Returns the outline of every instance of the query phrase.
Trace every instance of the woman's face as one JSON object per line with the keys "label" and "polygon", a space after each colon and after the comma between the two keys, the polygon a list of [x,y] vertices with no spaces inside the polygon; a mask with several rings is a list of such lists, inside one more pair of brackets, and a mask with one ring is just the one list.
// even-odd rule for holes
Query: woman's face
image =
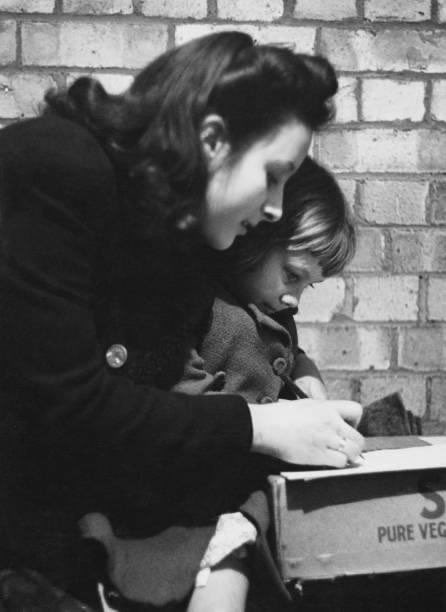
{"label": "woman's face", "polygon": [[227,143],[208,154],[209,179],[206,196],[206,205],[201,225],[201,231],[208,245],[217,250],[224,250],[231,246],[236,237],[244,234],[263,220],[276,221],[281,217],[284,184],[300,165],[305,157],[311,142],[312,133],[310,129],[295,119],[291,119],[263,138],[257,141],[242,154],[232,159],[230,147]]}
{"label": "woman's face", "polygon": [[266,256],[251,269],[239,275],[236,281],[236,291],[239,298],[243,303],[254,303],[263,313],[270,314],[290,306],[297,308],[302,293],[307,286],[323,281],[322,271],[317,259],[307,251],[298,252],[290,251],[283,247],[275,247]]}

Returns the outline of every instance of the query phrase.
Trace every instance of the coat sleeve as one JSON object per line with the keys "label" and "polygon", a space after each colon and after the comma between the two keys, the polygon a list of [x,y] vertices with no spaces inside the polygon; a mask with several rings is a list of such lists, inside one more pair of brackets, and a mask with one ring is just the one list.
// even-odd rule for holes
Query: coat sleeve
{"label": "coat sleeve", "polygon": [[204,464],[218,466],[232,453],[248,455],[251,443],[252,426],[246,401],[236,396],[189,396],[136,386],[125,377],[111,375],[98,342],[93,313],[97,282],[94,265],[99,236],[117,203],[114,173],[110,161],[90,133],[70,122],[54,118],[41,118],[4,129],[0,137],[1,258],[0,265],[0,378],[3,397],[20,397],[17,403],[39,444],[53,461],[63,459],[76,467],[80,456],[109,471],[101,477],[113,478],[113,471],[123,465],[138,471],[138,487],[143,487],[153,478],[162,478],[165,471],[175,470],[179,479],[186,479]]}
{"label": "coat sleeve", "polygon": [[279,320],[289,332],[292,340],[293,352],[293,367],[290,373],[290,377],[293,381],[304,376],[311,376],[317,378],[323,382],[320,372],[313,360],[308,357],[303,349],[298,345],[298,337],[296,325],[292,310],[288,310],[281,313]]}
{"label": "coat sleeve", "polygon": [[313,360],[308,357],[304,351],[300,350],[296,353],[291,378],[295,380],[305,376],[311,376],[320,380],[323,382],[323,380],[320,372]]}

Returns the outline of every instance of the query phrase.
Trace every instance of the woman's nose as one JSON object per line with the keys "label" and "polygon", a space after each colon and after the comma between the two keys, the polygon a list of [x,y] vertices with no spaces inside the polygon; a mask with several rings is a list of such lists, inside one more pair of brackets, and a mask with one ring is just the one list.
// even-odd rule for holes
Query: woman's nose
{"label": "woman's nose", "polygon": [[270,198],[264,206],[262,210],[263,219],[269,222],[277,222],[282,216],[282,198],[280,194],[280,197],[273,199]]}
{"label": "woman's nose", "polygon": [[270,190],[268,200],[263,207],[262,212],[264,219],[269,222],[275,222],[279,221],[282,216],[283,208],[283,185],[275,185],[275,188]]}

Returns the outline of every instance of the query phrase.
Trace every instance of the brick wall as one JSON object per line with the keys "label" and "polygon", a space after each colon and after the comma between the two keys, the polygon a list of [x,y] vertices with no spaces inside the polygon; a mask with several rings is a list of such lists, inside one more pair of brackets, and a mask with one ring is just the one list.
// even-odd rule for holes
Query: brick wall
{"label": "brick wall", "polygon": [[55,84],[63,84],[79,74],[95,73],[110,91],[123,90],[136,70],[168,47],[206,33],[228,27],[249,31],[260,41],[285,42],[304,52],[321,52],[330,58],[340,73],[337,121],[315,139],[314,155],[338,174],[355,214],[359,232],[359,252],[343,278],[331,279],[304,295],[299,321],[302,343],[321,365],[333,397],[350,397],[366,403],[396,389],[402,393],[406,406],[424,418],[426,432],[446,432],[446,0],[8,0],[0,0],[0,125],[35,114],[43,90]]}

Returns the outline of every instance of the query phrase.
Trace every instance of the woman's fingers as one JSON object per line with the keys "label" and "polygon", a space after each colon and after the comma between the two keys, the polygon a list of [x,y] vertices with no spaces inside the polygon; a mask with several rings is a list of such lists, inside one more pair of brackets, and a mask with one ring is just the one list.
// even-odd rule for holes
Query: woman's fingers
{"label": "woman's fingers", "polygon": [[327,449],[326,454],[326,465],[330,467],[342,468],[346,467],[350,463],[354,460],[349,459],[345,453],[337,450]]}
{"label": "woman's fingers", "polygon": [[344,402],[329,400],[324,401],[308,399],[295,401],[287,401],[276,404],[250,405],[253,427],[253,440],[252,449],[256,452],[272,455],[291,463],[306,465],[327,465],[336,467],[345,466],[347,462],[355,462],[360,454],[364,444],[363,437],[343,419],[343,415],[347,415],[352,421],[360,418],[361,406],[355,402]]}
{"label": "woman's fingers", "polygon": [[341,420],[337,429],[337,432],[341,438],[352,440],[355,443],[362,448],[364,443],[364,439],[362,435],[353,427],[346,422]]}
{"label": "woman's fingers", "polygon": [[332,406],[336,409],[341,417],[346,421],[355,427],[358,425],[362,415],[362,406],[358,403],[354,401],[346,400],[331,400],[330,402]]}
{"label": "woman's fingers", "polygon": [[345,460],[343,464],[352,463],[356,462],[361,454],[363,447],[363,442],[362,438],[358,439],[339,436],[334,441],[329,444],[329,450],[333,450],[344,455]]}

